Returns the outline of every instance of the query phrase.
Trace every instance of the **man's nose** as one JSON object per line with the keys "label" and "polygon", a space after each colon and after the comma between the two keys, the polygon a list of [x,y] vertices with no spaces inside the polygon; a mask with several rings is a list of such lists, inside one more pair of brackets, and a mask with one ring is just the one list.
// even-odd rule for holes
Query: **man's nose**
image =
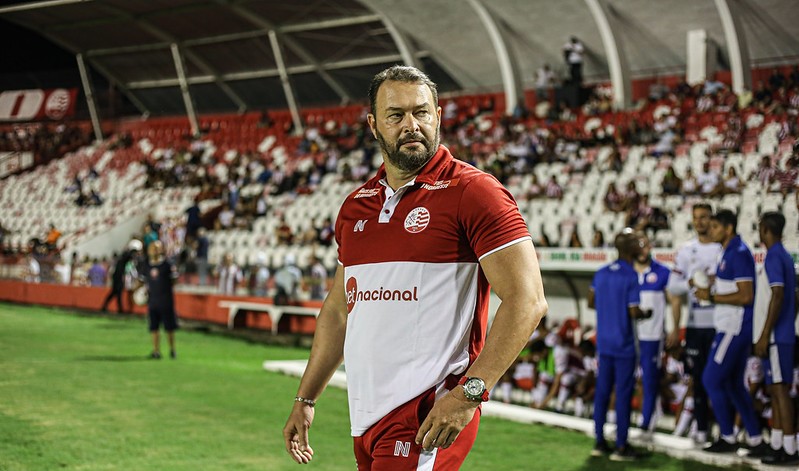
{"label": "man's nose", "polygon": [[407,113],[404,117],[402,123],[402,133],[409,132],[411,133],[416,132],[420,129],[419,124],[415,116],[411,113]]}

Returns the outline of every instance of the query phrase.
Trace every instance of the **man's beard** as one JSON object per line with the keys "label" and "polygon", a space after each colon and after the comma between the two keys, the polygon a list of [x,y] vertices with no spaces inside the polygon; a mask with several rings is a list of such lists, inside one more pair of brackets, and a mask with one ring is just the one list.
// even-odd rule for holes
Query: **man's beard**
{"label": "man's beard", "polygon": [[650,264],[652,260],[652,255],[650,252],[647,256],[639,255],[636,259],[638,263],[643,264]]}
{"label": "man's beard", "polygon": [[[395,167],[404,172],[412,173],[418,170],[423,166],[434,156],[438,149],[440,140],[439,130],[437,127],[435,135],[434,142],[430,143],[422,133],[413,133],[401,136],[397,141],[393,149],[388,144],[380,132],[375,130],[376,137],[381,148],[388,161]],[[417,141],[423,145],[423,149],[408,151],[402,149],[402,145],[411,141]]]}

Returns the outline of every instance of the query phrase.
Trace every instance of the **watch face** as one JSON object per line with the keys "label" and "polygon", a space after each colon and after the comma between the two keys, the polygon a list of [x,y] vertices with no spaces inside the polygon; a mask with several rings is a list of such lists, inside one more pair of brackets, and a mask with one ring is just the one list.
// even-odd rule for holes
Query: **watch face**
{"label": "watch face", "polygon": [[478,378],[470,378],[464,383],[463,387],[466,394],[472,398],[480,398],[485,390],[485,384],[483,380]]}

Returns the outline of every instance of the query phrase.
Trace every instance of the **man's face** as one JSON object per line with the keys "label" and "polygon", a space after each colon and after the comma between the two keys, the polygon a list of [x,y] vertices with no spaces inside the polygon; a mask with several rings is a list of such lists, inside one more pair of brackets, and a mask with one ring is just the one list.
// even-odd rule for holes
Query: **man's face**
{"label": "man's face", "polygon": [[707,235],[709,227],[710,221],[711,212],[706,209],[699,208],[694,210],[693,209],[692,220],[694,228],[698,235],[703,236]]}
{"label": "man's face", "polygon": [[758,226],[759,238],[761,245],[766,246],[767,231],[766,231],[765,227],[761,222]]}
{"label": "man's face", "polygon": [[709,224],[709,229],[708,234],[711,241],[718,243],[723,243],[727,237],[728,227],[716,220],[711,220]]}
{"label": "man's face", "polygon": [[638,247],[636,251],[636,260],[640,263],[648,263],[651,259],[651,244],[647,236],[643,235],[638,238]]}
{"label": "man's face", "polygon": [[384,156],[389,163],[402,171],[412,173],[421,168],[437,151],[439,143],[439,126],[441,109],[434,104],[432,92],[429,87],[422,83],[408,83],[393,81],[385,81],[378,90],[374,115],[368,114],[369,126],[379,143]]}

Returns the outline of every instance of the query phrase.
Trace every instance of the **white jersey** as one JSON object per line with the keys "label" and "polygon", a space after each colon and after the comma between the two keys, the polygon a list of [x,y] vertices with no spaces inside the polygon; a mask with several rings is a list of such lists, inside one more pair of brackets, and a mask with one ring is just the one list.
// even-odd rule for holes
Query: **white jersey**
{"label": "white jersey", "polygon": [[669,280],[668,291],[674,294],[688,294],[689,306],[687,324],[687,328],[714,328],[714,306],[701,306],[698,302],[689,286],[688,282],[697,271],[710,275],[715,274],[717,263],[722,250],[721,244],[715,243],[701,243],[698,239],[694,238],[680,247],[675,258],[675,265]]}
{"label": "white jersey", "polygon": [[640,289],[640,309],[644,311],[651,311],[653,315],[648,319],[640,320],[636,322],[638,341],[659,341],[663,339],[665,332],[665,315],[667,307],[666,288],[670,275],[669,268],[653,260],[646,271],[638,274]]}

